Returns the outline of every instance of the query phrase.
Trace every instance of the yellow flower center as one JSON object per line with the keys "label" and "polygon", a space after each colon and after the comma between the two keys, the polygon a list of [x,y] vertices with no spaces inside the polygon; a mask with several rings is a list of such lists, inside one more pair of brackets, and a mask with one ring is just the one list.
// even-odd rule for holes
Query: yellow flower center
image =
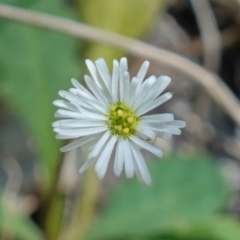
{"label": "yellow flower center", "polygon": [[119,103],[112,104],[109,110],[108,115],[107,125],[109,129],[113,135],[118,135],[122,136],[126,138],[135,133],[138,120],[137,116],[136,115],[129,107],[122,103],[118,102]]}

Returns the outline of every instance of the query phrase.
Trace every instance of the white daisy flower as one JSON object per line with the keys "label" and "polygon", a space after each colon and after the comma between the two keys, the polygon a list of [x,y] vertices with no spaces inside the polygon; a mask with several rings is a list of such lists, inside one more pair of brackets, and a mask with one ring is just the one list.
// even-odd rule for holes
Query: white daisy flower
{"label": "white daisy flower", "polygon": [[54,131],[57,133],[56,138],[61,139],[75,139],[71,143],[61,148],[61,152],[66,152],[78,147],[85,146],[88,152],[88,158],[84,165],[79,170],[82,174],[87,168],[96,161],[95,171],[99,179],[104,178],[110,158],[113,152],[115,153],[114,160],[114,172],[118,177],[124,169],[127,177],[132,178],[135,172],[138,178],[148,184],[151,184],[151,178],[140,149],[145,149],[159,157],[163,157],[163,151],[154,145],[154,141],[158,137],[166,139],[170,139],[173,134],[179,135],[181,132],[180,128],[185,127],[185,122],[174,119],[173,114],[169,113],[147,115],[145,114],[172,98],[172,94],[168,92],[160,95],[169,84],[171,79],[167,76],[161,76],[159,77],[151,76],[144,81],[149,64],[148,60],[143,63],[137,75],[130,80],[126,58],[121,58],[120,62],[114,59],[112,75],[109,72],[104,59],[99,59],[94,63],[89,60],[85,60],[92,77],[85,75],[84,77],[88,90],[76,80],[72,79],[73,88],[68,91],[59,91],[59,95],[67,100],[58,100],[54,101],[55,105],[61,108],[55,113],[55,117],[64,118],[64,120],[60,120],[53,123]]}

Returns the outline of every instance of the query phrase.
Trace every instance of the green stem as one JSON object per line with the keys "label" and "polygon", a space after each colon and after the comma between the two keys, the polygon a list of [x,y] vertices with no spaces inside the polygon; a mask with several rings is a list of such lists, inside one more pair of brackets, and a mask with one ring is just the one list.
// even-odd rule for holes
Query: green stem
{"label": "green stem", "polygon": [[79,232],[79,236],[83,236],[92,221],[93,220],[96,208],[96,204],[99,194],[99,190],[100,186],[99,182],[96,177],[96,175],[94,171],[94,167],[90,168],[87,174],[86,179],[83,190],[83,194],[82,201],[80,201],[80,215],[78,218],[78,222],[82,228],[81,232]]}
{"label": "green stem", "polygon": [[83,190],[82,196],[78,196],[77,205],[76,209],[75,209],[71,224],[67,230],[63,233],[60,239],[63,240],[67,239],[70,240],[78,240],[82,238],[86,232],[92,221],[94,217],[96,204],[98,198],[99,192],[99,182],[96,178],[93,167],[92,169],[91,167],[86,173],[84,181]]}
{"label": "green stem", "polygon": [[[44,229],[46,234],[46,239],[53,240],[51,239],[56,239],[56,237],[59,231],[60,223],[60,219],[63,206],[63,198],[62,194],[60,194],[57,188],[58,187],[58,183],[59,177],[63,162],[63,158],[61,158],[57,163],[56,167],[53,173],[53,177],[50,185],[47,192],[43,197],[42,212],[40,221],[43,226]],[[58,221],[55,220],[57,219]]]}

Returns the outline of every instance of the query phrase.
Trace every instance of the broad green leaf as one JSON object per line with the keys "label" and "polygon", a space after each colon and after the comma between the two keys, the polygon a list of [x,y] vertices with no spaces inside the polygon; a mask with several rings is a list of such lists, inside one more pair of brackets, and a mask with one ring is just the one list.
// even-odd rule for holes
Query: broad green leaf
{"label": "broad green leaf", "polygon": [[195,221],[206,217],[222,207],[226,201],[228,190],[227,184],[219,172],[218,168],[211,162],[206,160],[204,156],[181,157],[173,156],[161,162],[157,159],[151,163],[150,170],[153,180],[152,186],[145,186],[136,181],[127,180],[114,192],[108,206],[93,227],[89,231],[85,239],[112,239],[115,237],[138,236],[142,236],[161,232],[176,222],[184,221],[185,222]]}
{"label": "broad green leaf", "polygon": [[156,240],[158,239],[175,240],[207,240],[235,240],[240,239],[240,223],[236,220],[228,217],[224,217],[214,217],[198,222],[191,224],[178,223],[176,226],[171,229],[166,233],[158,237],[152,238]]}
{"label": "broad green leaf", "polygon": [[[77,69],[74,61],[75,47],[74,40],[70,37],[53,32],[6,21],[0,21],[0,29],[1,33],[0,44],[0,74],[1,90],[5,99],[18,113],[29,129],[32,133],[36,142],[36,149],[39,153],[39,159],[42,169],[42,178],[45,188],[49,185],[54,174],[54,169],[59,159],[59,147],[60,141],[55,140],[51,125],[54,119],[53,114],[56,109],[52,103],[54,99],[58,98],[57,94],[60,89],[67,89],[70,85],[70,77],[76,77]],[[61,6],[58,0],[42,0],[30,5],[32,9],[59,15],[66,15],[67,11],[66,7]]]}
{"label": "broad green leaf", "polygon": [[17,239],[24,240],[39,240],[43,239],[43,234],[37,226],[26,216],[10,208],[3,200],[1,196],[0,197],[0,229],[1,235],[5,235],[6,233],[6,236],[17,237]]}
{"label": "broad green leaf", "polygon": [[[165,9],[169,0],[130,0],[120,0],[116,1],[108,0],[75,0],[78,12],[80,17],[82,21],[94,26],[111,31],[115,32],[134,38],[139,38],[143,36],[151,27],[159,12]],[[84,55],[88,58],[95,60],[100,57],[104,57],[105,60],[110,64],[114,58],[120,58],[124,53],[123,51],[112,47],[96,43],[87,43],[84,49]]]}

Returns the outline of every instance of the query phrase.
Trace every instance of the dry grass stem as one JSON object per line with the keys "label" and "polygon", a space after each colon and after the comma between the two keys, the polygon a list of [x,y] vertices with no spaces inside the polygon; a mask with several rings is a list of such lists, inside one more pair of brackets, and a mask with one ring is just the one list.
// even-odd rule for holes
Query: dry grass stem
{"label": "dry grass stem", "polygon": [[65,34],[79,38],[102,43],[108,45],[114,46],[134,55],[150,60],[156,61],[160,64],[166,66],[180,74],[185,76],[204,87],[206,91],[225,112],[240,126],[240,104],[238,100],[224,83],[224,82],[215,75],[207,71],[198,65],[189,60],[169,51],[154,47],[145,43],[104,30],[89,26],[75,21],[37,12],[0,4],[0,17],[34,26],[56,31]]}

